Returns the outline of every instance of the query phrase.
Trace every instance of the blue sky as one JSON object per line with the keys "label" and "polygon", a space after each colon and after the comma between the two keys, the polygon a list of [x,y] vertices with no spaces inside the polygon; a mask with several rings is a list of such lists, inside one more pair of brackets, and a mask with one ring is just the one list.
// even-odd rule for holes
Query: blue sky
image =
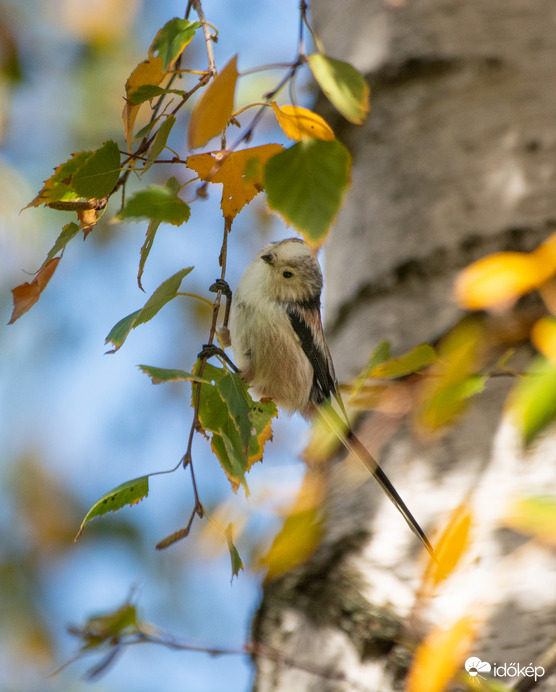
{"label": "blue sky", "polygon": [[[206,335],[206,315],[201,330],[193,304],[172,302],[153,321],[135,330],[118,353],[105,356],[104,338],[116,322],[145,303],[146,296],[137,289],[136,272],[146,224],[104,224],[84,243],[77,238],[69,245],[54,278],[36,306],[13,325],[0,329],[0,388],[2,468],[0,560],[12,560],[15,553],[31,567],[37,607],[54,642],[54,661],[61,664],[75,653],[76,642],[64,631],[68,624],[79,624],[92,614],[118,606],[135,587],[141,616],[177,637],[195,643],[236,648],[244,641],[260,596],[260,575],[246,572],[231,584],[228,552],[212,550],[198,522],[191,538],[160,554],[153,549],[157,541],[186,523],[192,503],[189,474],[153,477],[149,497],[135,507],[98,521],[108,528],[86,530],[77,546],[69,542],[52,555],[36,555],[36,530],[12,487],[23,482],[36,491],[42,477],[36,471],[36,463],[57,487],[85,511],[104,492],[133,477],[173,467],[184,452],[189,427],[188,388],[184,385],[154,386],[136,367],[138,363],[189,369]],[[15,0],[0,2],[0,7],[18,39],[25,80],[6,98],[1,128],[0,179],[6,192],[0,204],[0,308],[5,326],[12,310],[9,290],[37,270],[67,218],[61,213],[37,208],[18,213],[34,196],[53,168],[79,149],[95,148],[111,137],[123,144],[119,114],[124,80],[143,57],[157,29],[171,17],[183,15],[185,2],[137,2],[137,12],[119,41],[123,48],[103,56],[97,72],[89,70],[90,48],[76,38],[69,19],[72,3],[84,8],[81,0],[31,0],[23,6]],[[202,654],[183,654],[152,646],[131,648],[92,689],[79,680],[87,666],[77,662],[52,679],[44,677],[53,667],[47,655],[43,667],[26,667],[9,631],[0,634],[0,688],[47,692],[88,689],[146,692],[153,689],[237,692],[248,689],[252,670],[244,657],[212,658]],[[209,448],[200,438],[195,445],[195,468],[203,501],[211,508],[225,501],[232,516],[247,514],[251,531],[238,538],[238,547],[248,555],[256,538],[268,540],[279,524],[275,509],[292,499],[304,469],[299,457],[307,433],[303,422],[283,418],[275,424],[275,438],[264,461],[250,472],[251,499],[233,495]],[[216,61],[220,67],[238,52],[240,69],[296,57],[299,0],[268,2],[204,0],[206,18],[219,27]],[[209,295],[206,289],[218,275],[217,255],[222,231],[218,193],[196,204],[186,227],[161,227],[142,281],[147,295],[180,267],[196,265],[186,289]],[[234,287],[245,265],[267,240],[292,235],[276,218],[266,216],[260,200],[236,220],[230,244],[229,281]],[[264,84],[258,76],[244,92],[249,99]],[[174,146],[183,148],[184,133],[176,132]],[[268,141],[270,130],[264,126],[260,141]],[[300,100],[311,98],[301,84]],[[173,171],[154,172],[162,179]]]}

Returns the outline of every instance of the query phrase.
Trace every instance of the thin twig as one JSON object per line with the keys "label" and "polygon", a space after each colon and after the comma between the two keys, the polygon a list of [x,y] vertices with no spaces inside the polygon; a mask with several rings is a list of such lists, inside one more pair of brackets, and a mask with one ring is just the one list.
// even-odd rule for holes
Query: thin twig
{"label": "thin twig", "polygon": [[206,21],[200,0],[191,0],[190,4],[193,8],[198,16],[201,23],[205,41],[208,63],[208,69],[211,76],[215,76],[217,73],[213,48],[213,35],[210,30],[210,26]]}

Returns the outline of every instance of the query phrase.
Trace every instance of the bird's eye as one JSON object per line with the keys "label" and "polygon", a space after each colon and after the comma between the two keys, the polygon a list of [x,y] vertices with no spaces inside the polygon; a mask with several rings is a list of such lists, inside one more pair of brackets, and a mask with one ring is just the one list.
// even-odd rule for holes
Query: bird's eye
{"label": "bird's eye", "polygon": [[291,278],[293,276],[293,272],[289,271],[284,271],[283,273],[283,277],[289,279],[287,278]]}

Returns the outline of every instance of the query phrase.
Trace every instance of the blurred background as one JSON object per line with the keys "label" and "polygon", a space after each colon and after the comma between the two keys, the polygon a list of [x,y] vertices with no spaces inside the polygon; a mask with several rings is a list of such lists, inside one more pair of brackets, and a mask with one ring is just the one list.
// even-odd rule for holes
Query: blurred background
{"label": "blurred background", "polygon": [[[68,245],[56,273],[37,305],[13,325],[0,328],[0,525],[0,691],[46,692],[92,689],[83,678],[99,658],[77,661],[51,677],[53,672],[76,654],[79,642],[66,631],[94,614],[115,609],[133,594],[141,618],[191,644],[237,649],[249,636],[249,624],[258,603],[261,574],[248,569],[231,582],[230,559],[223,536],[196,519],[191,536],[163,552],[155,552],[155,543],[186,524],[193,505],[189,471],[152,477],[149,497],[136,506],[94,521],[75,545],[73,540],[84,514],[99,497],[121,483],[141,475],[174,467],[185,451],[190,424],[189,387],[183,383],[155,386],[136,367],[138,363],[189,370],[208,334],[210,310],[186,298],[173,301],[151,322],[133,331],[120,352],[105,356],[104,339],[116,321],[141,307],[160,283],[184,266],[196,266],[181,288],[211,298],[207,288],[219,274],[218,255],[223,228],[219,188],[205,201],[195,201],[189,224],[160,228],[143,277],[144,294],[137,287],[136,274],[147,222],[118,224],[109,221],[118,210],[116,199],[85,242],[79,236]],[[19,212],[33,199],[54,168],[76,151],[97,148],[109,138],[124,146],[121,116],[125,80],[146,54],[157,30],[173,16],[184,17],[186,0],[0,0],[0,309],[5,326],[12,310],[11,288],[31,279],[71,215],[39,207]],[[308,431],[296,418],[277,420],[264,462],[249,472],[250,498],[235,496],[208,445],[199,437],[193,451],[201,501],[223,522],[234,521],[236,544],[246,565],[265,549],[280,526],[280,511],[292,501],[305,469],[299,459]],[[142,692],[155,689],[233,692],[250,688],[251,668],[246,657],[177,652],[150,644],[125,649],[93,689]],[[298,33],[298,0],[268,3],[245,0],[203,0],[206,18],[220,30],[215,55],[219,69],[237,52],[240,72],[258,65],[295,59]],[[267,213],[262,199],[256,199],[235,221],[230,243],[228,279],[233,289],[246,264],[266,241],[292,235],[278,220]],[[263,71],[241,81],[237,106],[262,97],[284,73]],[[164,182],[171,174],[183,180],[189,175],[175,166],[156,166],[135,186]],[[206,54],[200,36],[186,50],[185,64],[203,69]],[[261,126],[252,144],[283,140],[269,117]],[[185,156],[185,119],[174,128],[169,145]],[[297,86],[301,105],[312,97],[302,79]]]}

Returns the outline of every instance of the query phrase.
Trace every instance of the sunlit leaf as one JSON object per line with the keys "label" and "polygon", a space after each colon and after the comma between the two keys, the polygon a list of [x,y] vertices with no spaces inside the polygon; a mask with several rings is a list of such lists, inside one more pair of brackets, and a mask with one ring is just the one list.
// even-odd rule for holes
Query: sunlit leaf
{"label": "sunlit leaf", "polygon": [[245,384],[239,374],[229,373],[219,379],[216,385],[220,394],[227,406],[230,415],[240,435],[240,438],[247,452],[252,427],[250,410],[247,391]]}
{"label": "sunlit leaf", "polygon": [[519,498],[513,503],[505,520],[506,524],[519,532],[529,535],[542,542],[554,546],[556,545],[556,497],[549,495],[539,495],[530,497]]}
{"label": "sunlit leaf", "polygon": [[465,321],[444,337],[437,350],[438,358],[428,369],[419,388],[417,407],[415,413],[415,422],[419,431],[431,433],[445,427],[457,416],[462,413],[471,397],[483,391],[489,377],[479,373],[484,355],[485,344],[484,339],[484,328],[479,322]]}
{"label": "sunlit leaf", "polygon": [[115,347],[108,353],[113,353],[121,347],[131,330],[132,329],[150,320],[159,312],[162,307],[176,296],[184,277],[192,271],[193,267],[189,267],[179,271],[160,285],[151,296],[145,304],[143,308],[127,316],[118,322],[112,329],[106,338],[105,343],[112,343]]}
{"label": "sunlit leaf", "polygon": [[417,346],[408,352],[398,357],[390,359],[382,363],[376,365],[371,371],[370,376],[376,378],[392,379],[406,376],[429,366],[437,360],[437,355],[435,349],[431,346],[427,344],[422,344]]}
{"label": "sunlit leaf", "polygon": [[127,81],[125,86],[126,96],[126,105],[124,106],[123,117],[126,142],[130,151],[134,124],[141,105],[134,105],[133,100],[133,94],[141,87],[145,85],[160,85],[165,76],[162,68],[163,62],[160,57],[150,57],[149,59],[142,62],[134,69]]}
{"label": "sunlit leaf", "polygon": [[548,279],[554,272],[554,268],[551,262],[545,260],[541,255],[529,254],[517,252],[502,252],[487,256],[475,262],[462,271],[458,277],[455,286],[456,299],[464,307],[471,310],[508,307],[520,297],[538,287]]}
{"label": "sunlit leaf", "polygon": [[105,514],[109,512],[114,512],[127,505],[134,505],[148,495],[148,476],[143,476],[124,483],[110,491],[100,498],[90,509],[83,520],[75,539],[78,540],[81,535],[86,524],[94,518]]}
{"label": "sunlit leaf", "polygon": [[475,621],[467,616],[460,619],[447,629],[441,628],[434,629],[419,646],[416,651],[412,666],[407,679],[406,692],[444,692],[448,684],[460,667],[469,651],[474,640],[477,626]]}
{"label": "sunlit leaf", "polygon": [[110,140],[103,144],[98,150],[94,151],[72,176],[70,186],[72,190],[82,197],[89,199],[102,199],[111,193],[118,180],[120,173],[120,155],[118,146],[114,141]]}
{"label": "sunlit leaf", "polygon": [[199,21],[191,22],[185,19],[174,18],[169,21],[157,32],[156,36],[151,45],[149,52],[150,56],[157,52],[163,63],[162,68],[165,72],[174,63],[193,38],[196,31],[201,25]]}
{"label": "sunlit leaf", "polygon": [[170,114],[161,125],[149,150],[149,153],[143,169],[142,173],[146,172],[158,158],[166,146],[167,140],[176,120],[174,116]]}
{"label": "sunlit leaf", "polygon": [[556,419],[556,364],[540,356],[535,358],[525,374],[512,391],[509,400],[509,408],[512,416],[520,431],[525,444],[530,444],[540,432]]}
{"label": "sunlit leaf", "polygon": [[56,201],[70,201],[79,199],[79,196],[70,188],[70,184],[72,176],[85,162],[90,157],[93,152],[89,151],[82,151],[72,155],[70,159],[56,167],[52,176],[46,180],[43,187],[40,191],[35,199],[26,206],[29,207],[34,207]]}
{"label": "sunlit leaf", "polygon": [[312,138],[330,141],[336,139],[332,129],[321,116],[307,109],[291,105],[286,105],[279,107],[276,102],[272,102],[271,105],[280,126],[285,135],[289,138],[298,141],[308,138]]}
{"label": "sunlit leaf", "polygon": [[320,507],[324,494],[322,477],[318,473],[309,471],[306,475],[301,488],[291,509],[288,514],[280,531],[275,537],[270,549],[259,561],[259,565],[266,570],[266,580],[274,579],[282,575],[308,559],[319,545],[322,535],[322,512]]}
{"label": "sunlit leaf", "polygon": [[537,321],[533,326],[531,332],[531,339],[536,348],[548,359],[552,362],[556,364],[556,319],[552,317],[546,317]]}
{"label": "sunlit leaf", "polygon": [[241,210],[247,204],[263,189],[263,170],[267,160],[283,149],[280,144],[269,144],[232,152],[214,152],[188,156],[187,161],[187,166],[198,174],[201,180],[207,180],[215,184],[223,184],[221,208],[225,218],[234,218]]}
{"label": "sunlit leaf", "polygon": [[145,218],[155,222],[165,222],[178,226],[188,221],[190,214],[190,207],[178,197],[179,183],[172,176],[164,186],[160,185],[153,185],[134,194],[126,203],[125,207],[119,212],[118,217],[122,219]]}
{"label": "sunlit leaf", "polygon": [[390,358],[391,351],[389,342],[383,341],[378,344],[378,345],[369,356],[369,360],[359,375],[354,380],[351,386],[351,395],[352,397],[356,396],[363,385],[367,383],[373,371],[376,367]]}
{"label": "sunlit leaf", "polygon": [[180,369],[169,369],[145,365],[137,365],[141,370],[151,378],[153,384],[158,384],[170,381],[177,381],[182,380],[200,382],[208,382],[207,380]]}
{"label": "sunlit leaf", "polygon": [[79,232],[80,228],[76,223],[70,222],[64,226],[55,243],[47,255],[45,262],[45,264],[52,259],[62,251],[70,240]]}
{"label": "sunlit leaf", "polygon": [[232,574],[232,580],[234,576],[238,577],[239,571],[244,569],[244,565],[237,549],[233,541],[232,524],[228,524],[226,528],[225,533],[231,560]]}
{"label": "sunlit leaf", "polygon": [[470,531],[472,523],[472,516],[469,507],[461,504],[452,514],[434,547],[436,559],[428,562],[423,581],[426,589],[431,585],[433,589],[452,574],[470,545]]}
{"label": "sunlit leaf", "polygon": [[323,241],[340,208],[350,182],[351,156],[345,147],[338,141],[326,141],[310,139],[302,141],[269,159],[265,167],[264,181],[269,205],[302,233],[306,242],[313,247],[319,246]]}
{"label": "sunlit leaf", "polygon": [[236,64],[238,56],[234,56],[217,76],[212,80],[195,106],[191,115],[188,132],[188,148],[195,148],[203,146],[212,138],[220,134],[227,124],[233,111],[235,87],[238,75]]}
{"label": "sunlit leaf", "polygon": [[12,289],[13,300],[14,306],[11,318],[8,324],[12,324],[31,308],[37,302],[53,275],[58,265],[60,258],[56,257],[46,262],[31,282],[26,282]]}
{"label": "sunlit leaf", "polygon": [[361,73],[348,63],[318,53],[307,56],[308,63],[314,77],[325,95],[340,113],[351,122],[361,125],[366,118],[370,109],[369,98],[369,87]]}
{"label": "sunlit leaf", "polygon": [[[255,462],[261,459],[265,442],[271,438],[270,421],[276,414],[276,406],[272,403],[253,402],[247,391],[247,387],[238,375],[229,373],[224,368],[217,368],[207,362],[202,377],[212,383],[200,385],[199,410],[199,421],[205,433],[211,433],[211,445],[235,492],[242,483],[246,490],[245,474]],[[248,411],[240,400],[245,396],[248,406]],[[196,396],[196,387],[192,393],[193,401]],[[250,435],[248,440],[246,434],[248,425]],[[245,391],[243,396],[239,391],[240,387]],[[198,372],[198,362],[193,373]]]}
{"label": "sunlit leaf", "polygon": [[327,409],[334,408],[330,400],[322,404],[322,407],[312,421],[309,440],[303,452],[303,459],[308,462],[313,463],[318,463],[329,459],[342,446],[342,442],[336,431],[332,429],[328,421],[328,416],[323,414],[322,408]]}

